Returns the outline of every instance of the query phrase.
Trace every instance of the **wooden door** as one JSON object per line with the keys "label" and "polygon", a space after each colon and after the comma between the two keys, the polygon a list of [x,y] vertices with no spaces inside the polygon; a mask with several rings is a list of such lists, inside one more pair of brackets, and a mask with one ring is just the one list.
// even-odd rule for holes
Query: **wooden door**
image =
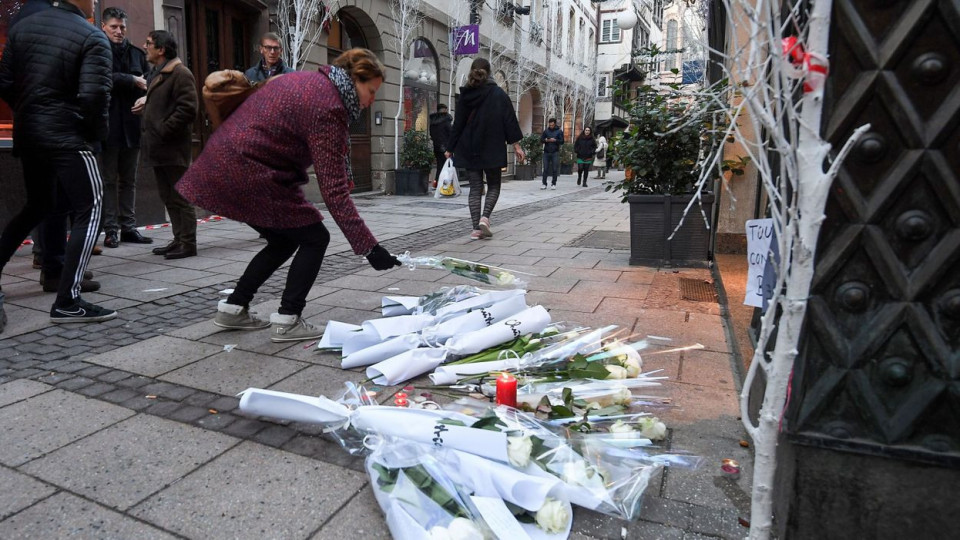
{"label": "wooden door", "polygon": [[[369,108],[364,109],[359,119],[350,126],[351,162],[354,184],[354,192],[372,191],[371,136],[371,117]],[[354,47],[368,47],[367,43],[358,24],[346,14],[340,13],[331,22],[328,34],[328,61],[332,61],[344,51]]]}

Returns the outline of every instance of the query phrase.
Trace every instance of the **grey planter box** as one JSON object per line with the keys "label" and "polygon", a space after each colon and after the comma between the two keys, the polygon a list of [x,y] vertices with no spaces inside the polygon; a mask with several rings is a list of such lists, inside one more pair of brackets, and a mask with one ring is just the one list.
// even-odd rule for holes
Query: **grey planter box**
{"label": "grey planter box", "polygon": [[[657,266],[661,265],[705,267],[712,255],[709,251],[713,224],[709,229],[705,224],[698,205],[694,206],[672,240],[667,240],[682,218],[684,210],[691,199],[693,195],[629,195],[627,199],[630,209],[631,265]],[[704,193],[701,197],[708,220],[713,218],[712,208],[715,198],[713,193]]]}
{"label": "grey planter box", "polygon": [[395,191],[396,195],[426,195],[428,192],[429,170],[424,171],[404,169],[399,169],[395,171]]}
{"label": "grey planter box", "polygon": [[529,181],[534,179],[535,166],[531,164],[523,164],[519,165],[516,165],[514,179],[519,180]]}

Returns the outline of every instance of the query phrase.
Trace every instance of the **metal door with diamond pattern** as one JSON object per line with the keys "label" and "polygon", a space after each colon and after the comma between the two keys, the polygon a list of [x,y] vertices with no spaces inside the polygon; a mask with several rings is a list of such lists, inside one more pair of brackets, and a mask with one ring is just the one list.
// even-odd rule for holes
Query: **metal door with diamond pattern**
{"label": "metal door with diamond pattern", "polygon": [[785,430],[793,442],[955,466],[960,462],[960,180],[960,0],[835,0],[831,34],[830,71],[822,130],[836,150],[859,125],[870,123],[873,127],[853,151],[834,185],[826,211],[801,353],[797,362]]}

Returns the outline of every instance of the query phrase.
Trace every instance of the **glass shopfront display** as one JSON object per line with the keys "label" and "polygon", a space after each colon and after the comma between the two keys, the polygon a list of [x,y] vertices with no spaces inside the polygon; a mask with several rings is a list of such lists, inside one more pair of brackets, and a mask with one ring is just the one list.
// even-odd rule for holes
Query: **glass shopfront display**
{"label": "glass shopfront display", "polygon": [[429,131],[429,115],[436,111],[439,97],[439,85],[438,58],[431,44],[423,38],[417,38],[411,45],[404,74],[404,131],[412,130]]}

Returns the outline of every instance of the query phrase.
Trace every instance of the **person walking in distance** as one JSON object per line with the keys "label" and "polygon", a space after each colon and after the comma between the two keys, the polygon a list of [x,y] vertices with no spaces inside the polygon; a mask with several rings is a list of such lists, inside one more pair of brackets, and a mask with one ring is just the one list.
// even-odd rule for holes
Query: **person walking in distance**
{"label": "person walking in distance", "polygon": [[[489,61],[479,57],[472,62],[466,86],[460,88],[455,119],[445,155],[453,158],[455,166],[465,169],[470,191],[468,199],[473,227],[471,239],[490,238],[493,234],[490,224],[490,217],[499,197],[501,186],[501,169],[507,165],[506,144],[512,144],[520,163],[526,157],[519,143],[522,133],[510,98],[493,80]],[[481,205],[484,188],[484,176],[486,176],[487,192],[481,213]]]}
{"label": "person walking in distance", "polygon": [[282,58],[282,47],[280,43],[280,38],[275,32],[267,32],[262,37],[260,41],[259,51],[261,56],[261,61],[256,65],[251,67],[245,71],[244,76],[252,83],[261,82],[273,76],[296,71],[294,69],[286,66]]}
{"label": "person walking in distance", "polygon": [[585,127],[577,137],[574,144],[574,152],[577,158],[578,174],[577,186],[587,187],[590,167],[594,160],[597,147],[597,142],[593,136],[591,128]]}
{"label": "person walking in distance", "polygon": [[594,162],[593,164],[597,171],[597,175],[594,179],[604,179],[606,171],[607,163],[608,142],[605,135],[601,134],[597,139],[597,148]]}
{"label": "person walking in distance", "polygon": [[93,0],[67,0],[23,18],[10,29],[0,63],[0,98],[10,105],[14,113],[14,146],[16,155],[21,159],[27,200],[25,206],[7,225],[0,237],[0,272],[35,226],[63,205],[74,215],[69,241],[65,244],[65,227],[44,227],[45,246],[66,245],[56,298],[49,314],[53,323],[96,322],[116,318],[117,312],[81,300],[81,285],[100,223],[103,187],[93,148],[95,144],[107,138],[109,97],[111,88],[111,56],[109,43],[103,32],[86,22],[93,14]]}
{"label": "person walking in distance", "polygon": [[153,239],[142,236],[136,228],[135,202],[141,126],[140,117],[132,112],[132,108],[138,98],[145,94],[147,86],[145,77],[149,70],[145,53],[126,39],[127,15],[121,8],[109,7],[102,12],[102,29],[110,41],[113,61],[113,83],[110,105],[110,128],[108,138],[103,144],[100,160],[104,183],[103,228],[105,233],[104,246],[108,248],[118,248],[121,241],[138,244],[151,244]]}
{"label": "person walking in distance", "polygon": [[[349,153],[349,127],[373,101],[387,70],[370,50],[357,48],[347,51],[318,71],[301,71],[279,77],[247,98],[220,126],[176,188],[190,201],[228,218],[246,223],[265,238],[268,244],[253,257],[228,298],[218,304],[214,324],[227,329],[252,330],[271,326],[271,342],[283,342],[318,339],[324,330],[302,319],[306,298],[319,273],[330,238],[319,210],[305,198],[301,186],[309,182],[307,168],[313,165],[325,205],[356,254],[364,255],[375,270],[387,270],[401,263],[380,245],[359,215],[350,197],[353,184]],[[278,312],[271,315],[269,322],[258,320],[249,314],[249,305],[258,289],[292,256]]]}
{"label": "person walking in distance", "polygon": [[440,173],[447,159],[445,155],[449,138],[452,130],[453,117],[448,112],[448,107],[444,104],[438,104],[437,112],[430,114],[430,137],[433,143],[433,148],[436,161],[436,168],[435,181],[438,181]]}
{"label": "person walking in distance", "polygon": [[541,140],[544,144],[543,155],[543,168],[542,185],[541,190],[547,189],[547,180],[548,174],[552,175],[552,189],[556,189],[559,172],[559,150],[564,141],[564,135],[562,129],[557,126],[557,122],[555,118],[548,119],[548,127],[541,133]]}
{"label": "person walking in distance", "polygon": [[154,30],[149,33],[144,45],[148,62],[155,66],[157,70],[150,83],[145,97],[138,100],[134,106],[134,112],[142,112],[142,139],[143,165],[153,167],[159,193],[170,219],[174,238],[168,245],[154,249],[153,253],[169,259],[180,259],[197,255],[196,216],[193,206],[176,191],[175,186],[189,166],[192,158],[192,127],[197,115],[198,99],[194,76],[178,58],[178,47],[173,35],[163,30]]}

